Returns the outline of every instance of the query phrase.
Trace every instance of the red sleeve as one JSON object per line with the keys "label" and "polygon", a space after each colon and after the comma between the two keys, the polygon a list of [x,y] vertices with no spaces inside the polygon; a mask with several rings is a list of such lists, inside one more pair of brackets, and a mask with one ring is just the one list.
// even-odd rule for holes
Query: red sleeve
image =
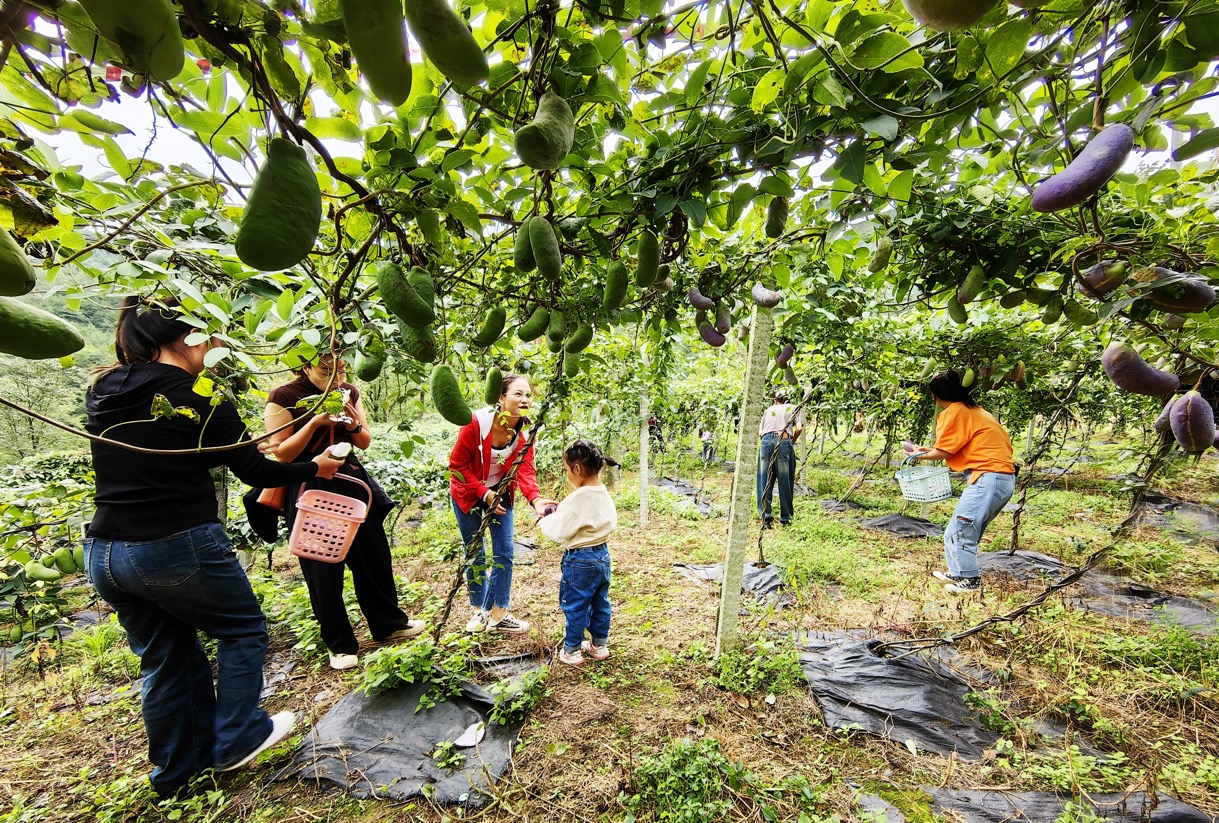
{"label": "red sleeve", "polygon": [[478,429],[478,422],[475,420],[461,429],[450,457],[449,467],[451,492],[458,501],[472,503],[485,496],[487,489],[478,470],[480,463]]}
{"label": "red sleeve", "polygon": [[518,485],[528,502],[532,504],[534,499],[538,497],[540,493],[537,483],[534,462],[534,448],[532,444],[526,447],[522,461],[517,473],[517,479]]}

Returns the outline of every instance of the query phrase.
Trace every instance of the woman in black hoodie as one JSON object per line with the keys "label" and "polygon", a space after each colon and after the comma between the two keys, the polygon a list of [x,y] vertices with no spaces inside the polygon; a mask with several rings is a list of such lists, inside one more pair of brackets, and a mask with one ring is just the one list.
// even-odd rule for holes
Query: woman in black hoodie
{"label": "woman in black hoodie", "polygon": [[[178,316],[175,303],[126,299],[120,308],[115,347],[118,362],[96,374],[86,395],[88,432],[135,448],[94,440],[91,451],[96,478],[96,511],[84,542],[87,578],[115,611],[142,666],[142,711],[148,736],[153,788],[162,796],[171,796],[206,769],[237,769],[286,736],[296,720],[292,711],[271,716],[258,706],[267,641],[265,618],[220,522],[211,469],[225,464],[248,485],[274,487],[332,475],[343,463],[323,453],[310,463],[277,463],[264,458],[229,401],[218,402],[193,390],[211,341],[188,345],[184,339],[195,330]],[[199,630],[217,641],[218,677],[213,685],[210,664],[199,642]]]}

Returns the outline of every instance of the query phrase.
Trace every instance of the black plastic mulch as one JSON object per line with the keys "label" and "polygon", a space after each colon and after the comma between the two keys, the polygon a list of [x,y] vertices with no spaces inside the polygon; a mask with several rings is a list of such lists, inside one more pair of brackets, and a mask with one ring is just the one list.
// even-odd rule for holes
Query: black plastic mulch
{"label": "black plastic mulch", "polygon": [[890,514],[871,518],[862,519],[858,521],[861,526],[868,529],[888,531],[900,537],[912,538],[917,537],[941,537],[943,533],[943,527],[923,519],[896,514]]}
{"label": "black plastic mulch", "polygon": [[[1083,594],[1069,594],[1065,601],[1075,608],[1111,616],[1180,626],[1193,631],[1212,634],[1219,630],[1219,606],[1201,601],[1160,592],[1132,579],[1094,570],[1085,575],[1078,584]],[[1071,569],[1055,558],[1034,552],[1018,551],[1014,553],[1002,552],[985,552],[978,554],[979,565],[984,574],[1003,573],[1020,580],[1052,581],[1067,574]]]}
{"label": "black plastic mulch", "polygon": [[[742,592],[750,594],[758,601],[767,603],[779,608],[791,604],[792,598],[783,591],[784,585],[777,566],[770,564],[762,564],[751,562],[744,565],[742,579]],[[723,576],[723,564],[715,564],[701,565],[678,563],[673,566],[678,572],[693,580],[711,583],[721,583]]]}
{"label": "black plastic mulch", "polygon": [[[317,723],[292,762],[275,776],[279,780],[295,777],[332,782],[359,798],[405,800],[425,795],[440,804],[462,804],[469,808],[481,808],[492,794],[492,784],[506,773],[523,720],[501,726],[489,720],[495,699],[479,685],[464,680],[459,694],[433,707],[415,712],[427,685],[409,684],[368,695],[353,692],[345,696]],[[451,769],[441,769],[431,755],[439,743],[457,740],[470,726],[485,723],[485,736],[476,746],[455,750],[464,755],[464,762]],[[484,670],[497,675],[518,675],[537,667],[539,660],[531,656],[511,656],[480,661]]]}
{"label": "black plastic mulch", "polygon": [[1203,505],[1173,499],[1156,492],[1147,492],[1139,505],[1140,523],[1162,529],[1187,542],[1194,543],[1219,544],[1219,511]]}
{"label": "black plastic mulch", "polygon": [[688,499],[690,504],[701,514],[706,515],[712,514],[712,510],[708,501],[709,495],[707,490],[698,487],[688,481],[666,477],[651,479],[650,485],[661,488]]}
{"label": "black plastic mulch", "polygon": [[870,642],[836,635],[802,637],[796,641],[804,674],[823,712],[827,726],[838,729],[856,729],[903,746],[910,740],[920,749],[946,755],[955,751],[964,760],[978,760],[998,737],[984,728],[964,702],[964,695],[975,689],[935,658],[913,655],[897,658],[879,657],[871,651]]}
{"label": "black plastic mulch", "polygon": [[[1219,820],[1190,805],[1162,794],[1154,800],[1145,792],[1098,794],[1090,794],[1083,798],[1063,798],[1051,793],[940,789],[923,787],[919,790],[931,799],[931,811],[948,819],[965,823],[1047,823],[1060,818],[1068,802],[1078,809],[1086,809],[1097,818],[1116,823],[1215,823]],[[857,796],[858,807],[891,823],[905,823],[908,818],[888,802],[874,795],[862,793]]]}

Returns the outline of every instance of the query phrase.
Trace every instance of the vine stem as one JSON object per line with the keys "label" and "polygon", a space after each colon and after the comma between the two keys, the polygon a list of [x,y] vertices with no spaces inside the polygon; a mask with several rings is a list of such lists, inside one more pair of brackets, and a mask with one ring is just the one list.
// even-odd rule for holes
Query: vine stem
{"label": "vine stem", "polygon": [[138,219],[163,198],[177,191],[197,186],[208,185],[217,185],[214,180],[200,180],[174,185],[158,193],[140,208],[115,230],[99,240],[87,246],[59,263],[59,265],[66,265],[80,258],[90,252],[109,243],[128,228]]}

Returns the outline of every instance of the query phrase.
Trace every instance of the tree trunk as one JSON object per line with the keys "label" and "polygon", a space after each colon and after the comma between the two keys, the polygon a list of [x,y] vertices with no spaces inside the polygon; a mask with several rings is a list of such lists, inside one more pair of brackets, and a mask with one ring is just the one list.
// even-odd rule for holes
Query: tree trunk
{"label": "tree trunk", "polygon": [[650,435],[648,422],[650,417],[648,391],[646,386],[641,390],[640,399],[640,442],[639,455],[640,497],[639,512],[640,528],[647,528],[648,524],[649,461]]}
{"label": "tree trunk", "polygon": [[765,379],[769,364],[769,348],[773,331],[773,319],[769,311],[754,308],[751,323],[748,363],[743,390],[728,531],[725,564],[716,638],[716,654],[720,654],[738,645],[738,615],[743,567],[746,559],[748,531],[755,511],[752,501],[754,492],[759,443],[757,432],[763,413],[769,404],[766,392]]}

